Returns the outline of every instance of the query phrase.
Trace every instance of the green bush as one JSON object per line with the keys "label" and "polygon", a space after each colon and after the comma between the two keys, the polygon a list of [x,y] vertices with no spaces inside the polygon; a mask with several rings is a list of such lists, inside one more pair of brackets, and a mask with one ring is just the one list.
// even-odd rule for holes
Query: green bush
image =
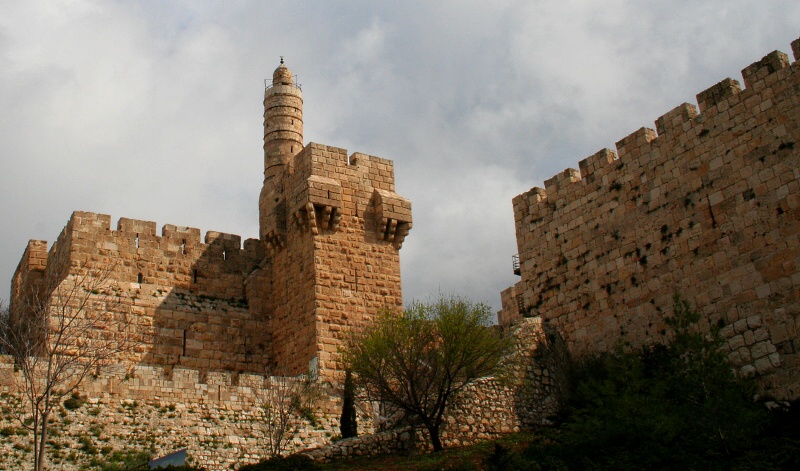
{"label": "green bush", "polygon": [[534,461],[528,460],[519,453],[508,448],[498,443],[495,443],[493,451],[485,461],[486,471],[538,471],[542,468]]}
{"label": "green bush", "polygon": [[258,463],[246,465],[238,468],[238,471],[316,471],[321,469],[311,458],[305,455],[297,454],[286,456],[276,456]]}
{"label": "green bush", "polygon": [[81,407],[86,403],[85,399],[81,397],[79,393],[75,392],[68,398],[63,402],[64,407],[69,410],[75,410]]}
{"label": "green bush", "polygon": [[126,450],[124,451],[115,451],[103,453],[101,457],[95,457],[90,462],[91,467],[100,471],[126,471],[137,467],[147,463],[150,458],[150,453],[143,451],[138,451]]}
{"label": "green bush", "polygon": [[[567,469],[628,470],[655,469],[664,470],[707,469],[800,469],[800,443],[797,416],[793,420],[788,414],[799,415],[792,409],[769,413],[763,403],[755,401],[756,387],[754,381],[737,377],[720,349],[721,341],[716,332],[705,335],[694,329],[699,316],[684,301],[676,297],[673,317],[667,321],[672,330],[672,341],[666,345],[648,346],[633,350],[618,349],[614,352],[583,360],[574,368],[573,389],[559,426],[545,432],[548,439],[533,444],[520,456],[496,450],[490,459],[500,464],[490,469],[501,469],[504,462],[507,469],[530,469],[553,470]],[[780,433],[768,439],[769,430]],[[525,460],[524,466],[515,464],[520,460]]]}

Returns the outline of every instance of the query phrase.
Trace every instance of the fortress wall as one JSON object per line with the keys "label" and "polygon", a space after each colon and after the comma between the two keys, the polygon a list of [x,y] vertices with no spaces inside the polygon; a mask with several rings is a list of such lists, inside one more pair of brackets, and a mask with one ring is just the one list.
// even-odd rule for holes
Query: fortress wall
{"label": "fortress wall", "polygon": [[309,362],[317,356],[315,339],[317,334],[314,316],[315,303],[314,296],[317,288],[314,284],[312,235],[300,232],[292,236],[290,228],[289,244],[296,244],[291,250],[287,249],[273,252],[268,263],[269,275],[267,285],[263,287],[269,294],[265,298],[271,308],[266,311],[269,321],[272,343],[273,368],[276,372],[297,374],[307,372],[310,366]]}
{"label": "fortress wall", "polygon": [[[77,469],[94,455],[85,451],[87,440],[97,448],[106,447],[110,450],[154,449],[154,455],[162,455],[185,446],[195,462],[212,470],[229,469],[230,465],[256,461],[265,454],[265,432],[260,410],[269,390],[278,384],[277,378],[245,373],[207,372],[191,368],[120,364],[107,366],[85,379],[78,391],[86,403],[74,410],[62,409],[54,418],[51,426],[53,446],[51,456],[59,469]],[[483,378],[459,393],[449,410],[441,436],[446,446],[458,446],[488,440],[541,423],[555,411],[556,404],[552,389],[554,382],[552,372],[536,353],[542,341],[543,333],[540,319],[524,319],[512,329],[521,359],[515,364],[518,369],[502,380]],[[309,453],[319,460],[342,455],[341,447],[349,448],[343,452],[358,455],[386,452],[385,443],[368,434],[374,431],[369,414],[358,417],[360,439],[331,443],[339,433],[340,393],[336,386],[323,383],[320,397],[313,408],[311,416],[303,419],[288,448],[293,451],[323,446]],[[29,438],[12,434],[0,444],[0,468],[28,469],[30,458],[23,446]],[[13,362],[10,357],[0,355],[0,393],[7,405],[13,406],[16,395]],[[0,429],[13,430],[17,425],[10,413],[4,412],[0,417]],[[428,441],[425,430],[419,429],[416,442],[424,445]],[[75,450],[73,459],[58,450]],[[362,402],[358,408],[369,411],[371,404]],[[409,443],[400,447],[407,451]]]}
{"label": "fortress wall", "polygon": [[[605,149],[579,162],[580,170],[568,169],[545,182],[545,189],[535,188],[512,199],[522,277],[514,293],[504,294],[501,322],[508,323],[522,316],[538,316],[562,331],[576,353],[609,350],[621,340],[637,345],[664,339],[664,316],[670,314],[675,292],[686,298],[703,314],[702,329],[720,326],[732,361],[744,374],[758,373],[765,390],[779,397],[798,397],[800,389],[797,319],[800,312],[800,247],[798,218],[800,210],[800,65],[777,50],[743,70],[745,89],[729,78],[698,94],[699,109],[684,103],[657,119],[655,130],[643,128],[616,143],[616,151]],[[522,291],[522,313],[513,304]],[[800,40],[793,42],[796,60]]]}
{"label": "fortress wall", "polygon": [[[260,408],[281,383],[279,378],[246,373],[208,372],[191,368],[117,364],[106,366],[85,379],[78,390],[84,404],[75,409],[62,408],[52,419],[50,460],[54,467],[67,471],[79,469],[95,455],[86,448],[87,441],[99,450],[150,450],[158,456],[186,447],[194,462],[212,471],[228,470],[232,466],[257,461],[266,454],[266,432]],[[544,422],[555,411],[554,376],[548,365],[536,352],[544,340],[541,319],[523,319],[510,331],[516,338],[520,357],[510,375],[503,379],[483,378],[461,391],[448,411],[441,437],[446,446],[458,446],[488,440]],[[409,451],[411,437],[395,435],[387,441],[370,434],[374,429],[370,413],[371,403],[362,402],[357,406],[361,411],[358,421],[360,438],[332,443],[339,433],[340,386],[320,382],[320,394],[309,415],[305,413],[286,451],[317,449],[307,452],[316,459],[326,460],[336,456],[366,455],[396,450]],[[0,443],[0,469],[30,469],[30,451],[24,448],[30,437],[10,433]],[[13,407],[18,396],[14,378],[20,378],[10,357],[0,355],[0,393],[8,407]],[[0,415],[0,429],[12,431],[19,425],[7,410]],[[428,443],[427,431],[418,428],[416,446]],[[390,444],[400,438],[403,446]]]}
{"label": "fortress wall", "polygon": [[[201,242],[199,229],[165,225],[159,237],[154,222],[120,218],[116,230],[110,229],[110,215],[75,211],[47,256],[46,265],[40,259],[46,241],[31,242],[14,278],[32,284],[39,277],[45,291],[68,291],[76,284],[92,283],[90,279],[99,279],[102,283],[77,292],[80,299],[89,299],[89,306],[109,306],[131,315],[130,326],[118,335],[130,334],[137,347],[124,359],[132,364],[140,362],[161,365],[179,365],[207,370],[221,369],[262,373],[266,371],[270,341],[263,315],[258,311],[251,312],[245,297],[244,278],[264,256],[259,241],[247,240],[243,249],[240,236],[210,231]],[[25,272],[24,267],[33,266],[32,257],[43,270]],[[26,305],[21,298],[12,299],[12,308]]]}
{"label": "fortress wall", "polygon": [[156,234],[156,222],[119,218],[116,231],[110,229],[110,216],[101,214],[75,211],[67,226],[71,236],[70,250],[73,265],[88,264],[95,266],[113,265],[114,280],[124,282],[176,287],[190,290],[199,295],[226,299],[243,298],[243,278],[264,258],[257,241],[247,240],[243,249],[240,236],[213,231],[208,231],[201,242],[199,229],[168,224],[163,227],[160,236]]}
{"label": "fortress wall", "polygon": [[314,246],[313,235],[310,230],[300,230],[295,213],[299,211],[304,218],[306,201],[302,201],[294,194],[306,190],[311,149],[309,144],[289,162],[288,166],[295,170],[283,174],[283,187],[281,195],[285,198],[278,204],[276,212],[269,217],[273,226],[278,227],[283,239],[283,246],[269,245],[270,251],[267,263],[263,268],[268,282],[256,291],[263,289],[269,306],[267,310],[272,340],[273,369],[282,374],[297,374],[307,372],[317,355],[316,344],[317,327],[314,316],[316,288],[314,284]]}
{"label": "fortress wall", "polygon": [[499,326],[507,326],[519,321],[523,316],[523,312],[520,311],[521,303],[524,293],[524,284],[519,282],[501,292],[501,304],[503,308],[497,313]]}
{"label": "fortress wall", "polygon": [[11,297],[12,303],[24,303],[28,300],[40,297],[47,263],[47,242],[40,240],[30,240],[16,269],[12,278],[11,293]]}

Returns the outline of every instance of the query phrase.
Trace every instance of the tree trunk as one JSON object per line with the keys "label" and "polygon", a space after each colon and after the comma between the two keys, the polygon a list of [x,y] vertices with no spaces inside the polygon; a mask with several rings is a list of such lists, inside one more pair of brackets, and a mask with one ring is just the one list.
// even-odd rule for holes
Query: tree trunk
{"label": "tree trunk", "polygon": [[340,430],[342,438],[357,437],[357,415],[355,407],[355,388],[351,370],[346,370],[343,391],[343,400],[342,411],[340,419]]}
{"label": "tree trunk", "polygon": [[47,434],[48,422],[48,418],[49,414],[45,412],[42,414],[40,428],[41,432],[40,434],[39,441],[38,456],[35,457],[35,471],[43,471],[44,469],[46,452],[45,454],[45,447]]}
{"label": "tree trunk", "polygon": [[428,426],[428,431],[430,435],[434,453],[435,452],[443,451],[443,446],[442,446],[439,435],[439,426]]}
{"label": "tree trunk", "polygon": [[33,440],[34,450],[34,454],[33,458],[34,464],[34,471],[39,471],[39,435],[40,431],[39,424],[39,416],[34,408],[33,421],[33,432],[34,436]]}

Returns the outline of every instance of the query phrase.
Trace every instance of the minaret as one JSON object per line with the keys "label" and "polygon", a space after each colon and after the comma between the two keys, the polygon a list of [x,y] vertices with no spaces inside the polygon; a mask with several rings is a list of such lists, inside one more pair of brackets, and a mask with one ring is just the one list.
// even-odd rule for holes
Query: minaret
{"label": "minaret", "polygon": [[259,201],[260,229],[260,239],[265,240],[269,233],[275,230],[276,220],[269,224],[269,220],[275,217],[282,198],[282,176],[288,169],[287,165],[291,165],[291,158],[303,148],[302,93],[300,87],[294,83],[292,72],[284,64],[282,56],[280,64],[273,74],[272,85],[265,88],[264,110],[264,182]]}

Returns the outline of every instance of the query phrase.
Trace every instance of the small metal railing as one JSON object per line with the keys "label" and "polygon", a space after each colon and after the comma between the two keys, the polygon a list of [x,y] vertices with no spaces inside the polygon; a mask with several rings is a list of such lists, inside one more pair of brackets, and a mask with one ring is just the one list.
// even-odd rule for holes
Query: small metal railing
{"label": "small metal railing", "polygon": [[[279,86],[288,86],[296,88],[302,92],[302,88],[301,84],[297,83],[297,75],[295,75],[294,78],[294,83],[288,84],[279,84]],[[264,82],[265,91],[274,86],[273,84],[268,81],[271,79],[266,79],[266,78],[265,77]]]}
{"label": "small metal railing", "polygon": [[513,271],[515,275],[521,276],[521,272],[519,256],[518,254],[512,256],[512,263]]}

